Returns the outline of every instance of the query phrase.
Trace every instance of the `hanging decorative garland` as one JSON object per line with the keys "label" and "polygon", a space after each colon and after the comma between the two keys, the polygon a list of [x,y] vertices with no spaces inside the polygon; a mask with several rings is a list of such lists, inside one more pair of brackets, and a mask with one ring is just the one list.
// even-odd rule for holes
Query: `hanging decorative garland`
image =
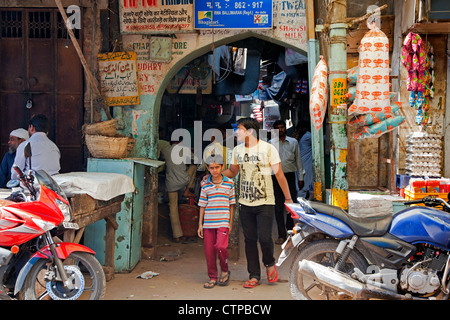
{"label": "hanging decorative garland", "polygon": [[409,98],[409,102],[410,106],[416,109],[416,124],[421,126],[423,131],[429,122],[429,104],[434,95],[434,58],[432,45],[427,41],[425,41],[417,34],[410,32],[404,39],[401,60],[402,64],[408,69],[407,90],[411,92]]}

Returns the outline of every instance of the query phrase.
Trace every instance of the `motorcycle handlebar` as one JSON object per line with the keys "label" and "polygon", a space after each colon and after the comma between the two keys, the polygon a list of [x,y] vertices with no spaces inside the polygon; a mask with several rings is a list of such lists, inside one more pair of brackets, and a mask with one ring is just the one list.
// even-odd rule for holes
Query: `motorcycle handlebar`
{"label": "motorcycle handlebar", "polygon": [[419,199],[421,200],[416,200],[408,201],[404,202],[405,205],[414,204],[424,203],[425,202],[424,199]]}
{"label": "motorcycle handlebar", "polygon": [[34,197],[36,197],[36,191],[34,188],[32,183],[33,181],[32,177],[31,177],[27,179],[23,172],[17,165],[13,165],[13,168],[17,173],[19,177],[19,179],[27,188],[33,196]]}
{"label": "motorcycle handlebar", "polygon": [[414,204],[424,203],[426,205],[433,206],[433,202],[435,204],[440,203],[449,210],[450,210],[450,205],[444,200],[440,198],[428,197],[424,197],[424,198],[417,200],[408,201],[404,202],[405,205]]}
{"label": "motorcycle handlebar", "polygon": [[17,165],[13,165],[13,169],[16,171],[20,178],[22,178],[24,176],[22,171]]}

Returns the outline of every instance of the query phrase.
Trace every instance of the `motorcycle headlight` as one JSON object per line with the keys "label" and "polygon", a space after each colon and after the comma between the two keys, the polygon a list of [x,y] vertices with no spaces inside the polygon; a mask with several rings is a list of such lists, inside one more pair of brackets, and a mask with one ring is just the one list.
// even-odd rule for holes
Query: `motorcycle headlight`
{"label": "motorcycle headlight", "polygon": [[70,205],[68,205],[62,201],[58,199],[56,199],[56,203],[61,211],[64,217],[64,221],[71,221],[72,219],[72,211]]}

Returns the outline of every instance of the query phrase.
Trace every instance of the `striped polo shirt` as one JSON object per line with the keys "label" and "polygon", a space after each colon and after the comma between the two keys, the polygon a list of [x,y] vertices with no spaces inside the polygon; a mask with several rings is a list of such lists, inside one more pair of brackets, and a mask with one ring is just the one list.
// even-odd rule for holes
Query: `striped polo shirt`
{"label": "striped polo shirt", "polygon": [[203,228],[212,228],[229,227],[230,221],[230,205],[236,204],[234,189],[234,184],[232,180],[222,175],[223,180],[221,184],[216,186],[211,180],[211,175],[201,188],[200,198],[197,204],[201,207],[205,207]]}

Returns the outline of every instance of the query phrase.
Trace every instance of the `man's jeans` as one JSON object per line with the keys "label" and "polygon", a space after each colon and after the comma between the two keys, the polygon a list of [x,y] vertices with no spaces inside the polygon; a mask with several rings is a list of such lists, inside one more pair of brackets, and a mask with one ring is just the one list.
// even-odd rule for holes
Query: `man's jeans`
{"label": "man's jeans", "polygon": [[274,205],[248,206],[240,205],[239,214],[245,239],[245,250],[247,262],[247,269],[249,273],[249,279],[254,278],[259,281],[261,277],[258,248],[258,240],[260,244],[262,255],[262,260],[266,268],[275,265],[275,259],[273,255],[274,245],[273,247],[272,230],[272,226],[274,215]]}
{"label": "man's jeans", "polygon": [[[285,211],[285,197],[283,192],[275,176],[272,176],[273,182],[274,193],[275,199],[275,216],[277,225],[278,233],[278,237],[285,239],[287,238],[287,230],[291,230],[294,226],[294,222],[290,215],[287,215]],[[288,172],[284,173],[288,184],[292,200],[295,204],[297,201],[297,193],[296,188],[297,180],[295,172]]]}

